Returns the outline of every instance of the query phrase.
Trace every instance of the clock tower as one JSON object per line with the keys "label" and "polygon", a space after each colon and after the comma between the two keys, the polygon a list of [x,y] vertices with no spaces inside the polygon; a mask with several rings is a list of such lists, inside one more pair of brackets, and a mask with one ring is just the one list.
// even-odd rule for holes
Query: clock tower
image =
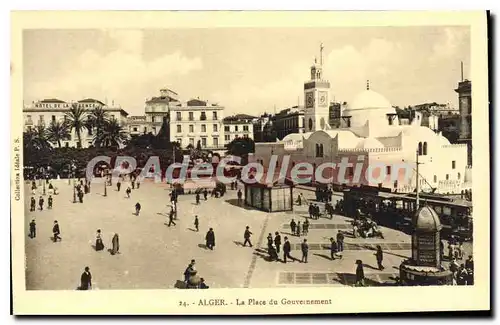
{"label": "clock tower", "polygon": [[323,44],[320,45],[320,60],[319,65],[316,60],[310,69],[311,73],[311,79],[304,84],[305,115],[304,113],[305,121],[305,132],[312,132],[329,128],[328,122],[329,120],[329,93],[330,85],[329,81],[323,79],[323,73],[322,69],[323,59]]}

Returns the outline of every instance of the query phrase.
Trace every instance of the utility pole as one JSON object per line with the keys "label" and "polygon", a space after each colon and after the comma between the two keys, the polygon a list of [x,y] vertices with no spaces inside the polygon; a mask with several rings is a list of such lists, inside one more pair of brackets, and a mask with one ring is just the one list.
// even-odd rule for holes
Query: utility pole
{"label": "utility pole", "polygon": [[415,211],[417,211],[419,208],[419,197],[420,199],[419,193],[420,189],[419,188],[419,152],[417,148],[416,155],[416,207]]}

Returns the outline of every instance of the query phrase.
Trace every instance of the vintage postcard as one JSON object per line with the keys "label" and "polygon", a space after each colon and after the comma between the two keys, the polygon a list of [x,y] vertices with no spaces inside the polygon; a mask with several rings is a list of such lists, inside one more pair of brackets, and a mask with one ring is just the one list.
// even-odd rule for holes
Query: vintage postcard
{"label": "vintage postcard", "polygon": [[12,244],[13,308],[15,314],[114,314],[219,315],[347,313],[490,310],[490,194],[487,12],[469,12],[36,12],[12,12],[12,121]]}

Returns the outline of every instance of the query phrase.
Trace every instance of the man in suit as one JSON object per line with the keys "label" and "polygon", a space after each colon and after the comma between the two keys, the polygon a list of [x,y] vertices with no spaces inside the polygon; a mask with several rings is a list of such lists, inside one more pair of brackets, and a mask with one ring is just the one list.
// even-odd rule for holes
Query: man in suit
{"label": "man in suit", "polygon": [[238,201],[238,205],[241,206],[242,198],[242,192],[240,188],[237,193]]}
{"label": "man in suit", "polygon": [[90,290],[92,285],[92,281],[91,283],[92,278],[89,267],[87,266],[81,276],[81,284],[79,288],[79,290]]}
{"label": "man in suit", "polygon": [[295,260],[294,258],[290,256],[291,246],[290,242],[288,241],[288,237],[285,236],[284,239],[283,250],[284,256],[283,260],[285,264],[287,260],[287,256],[290,260],[294,261]]}
{"label": "man in suit", "polygon": [[206,235],[206,247],[210,249],[211,250],[213,250],[213,248],[215,245],[215,234],[213,230],[213,228],[210,228]]}
{"label": "man in suit", "polygon": [[36,226],[35,219],[32,219],[32,220],[29,225],[30,229],[30,238],[35,238],[36,236]]}
{"label": "man in suit", "polygon": [[31,197],[30,207],[30,211],[35,211],[36,209],[35,210],[36,206],[36,201],[34,197]]}
{"label": "man in suit", "polygon": [[59,236],[60,234],[60,230],[59,225],[57,221],[57,220],[54,221],[53,232],[53,238],[54,242],[57,242],[57,239],[61,240],[63,239]]}
{"label": "man in suit", "polygon": [[279,233],[279,232],[276,231],[275,234],[274,243],[276,247],[276,251],[278,255],[280,252],[281,241],[281,237]]}
{"label": "man in suit", "polygon": [[246,246],[246,243],[249,243],[250,248],[251,247],[253,246],[250,240],[250,238],[252,234],[253,233],[249,231],[249,226],[246,226],[246,229],[244,233],[244,241],[243,246]]}
{"label": "man in suit", "polygon": [[306,263],[308,263],[308,253],[309,247],[307,243],[307,239],[304,239],[302,244],[301,245],[302,257],[301,262]]}

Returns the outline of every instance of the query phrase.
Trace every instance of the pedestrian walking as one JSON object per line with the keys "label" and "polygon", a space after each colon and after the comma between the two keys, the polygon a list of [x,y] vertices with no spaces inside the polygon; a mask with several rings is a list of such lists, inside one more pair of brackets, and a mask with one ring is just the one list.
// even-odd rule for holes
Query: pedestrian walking
{"label": "pedestrian walking", "polygon": [[252,234],[253,233],[249,230],[249,226],[246,226],[246,229],[244,233],[244,242],[243,246],[247,246],[246,245],[247,242],[251,248],[253,246],[250,240],[250,238]]}
{"label": "pedestrian walking", "polygon": [[131,182],[132,189],[135,189],[135,182],[133,179]]}
{"label": "pedestrian walking", "polygon": [[301,262],[306,263],[308,263],[308,257],[309,245],[307,243],[307,239],[304,239],[302,244],[301,245],[302,257]]}
{"label": "pedestrian walking", "polygon": [[82,191],[80,189],[78,192],[79,203],[83,203],[83,197],[84,195]]}
{"label": "pedestrian walking", "polygon": [[281,241],[281,237],[279,233],[279,232],[276,231],[275,234],[274,243],[276,247],[276,251],[278,255],[280,252]]}
{"label": "pedestrian walking", "polygon": [[127,194],[127,198],[130,198],[131,190],[131,188],[129,187],[127,187],[126,194]]}
{"label": "pedestrian walking", "polygon": [[42,210],[43,210],[43,208],[44,200],[42,196],[40,196],[39,201],[39,209]]}
{"label": "pedestrian walking", "polygon": [[60,236],[60,228],[57,220],[55,220],[54,222],[53,231],[52,229],[53,235],[53,241],[56,242],[57,242],[57,239],[62,240],[62,238]]}
{"label": "pedestrian walking", "polygon": [[273,245],[273,240],[272,233],[269,233],[267,237],[267,243],[268,247]]}
{"label": "pedestrian walking", "polygon": [[297,224],[296,231],[296,236],[300,237],[301,233],[301,227],[300,220]]}
{"label": "pedestrian walking", "polygon": [[336,236],[338,249],[338,252],[343,252],[344,248],[344,236],[343,234],[339,229],[338,232]]}
{"label": "pedestrian walking", "polygon": [[141,208],[141,205],[138,201],[135,206],[136,214],[136,216],[138,216],[140,212]]}
{"label": "pedestrian walking", "polygon": [[98,228],[96,234],[95,249],[96,251],[100,251],[104,249],[104,246],[101,235],[101,230],[99,229]]}
{"label": "pedestrian walking", "polygon": [[198,193],[196,193],[196,198],[195,196],[196,201],[196,204],[199,205],[200,203],[200,194]]}
{"label": "pedestrian walking", "polygon": [[197,232],[199,232],[199,220],[197,215],[195,215],[194,225],[196,229]]}
{"label": "pedestrian walking", "polygon": [[238,201],[238,205],[241,206],[242,196],[242,192],[240,188],[237,193]]}
{"label": "pedestrian walking", "polygon": [[119,235],[116,233],[115,233],[112,238],[112,245],[111,254],[114,255],[119,253]]}
{"label": "pedestrian walking", "polygon": [[48,202],[48,209],[52,209],[53,205],[53,199],[51,195],[49,195]]}
{"label": "pedestrian walking", "polygon": [[116,185],[117,187],[117,191],[119,192],[121,187],[121,183],[120,180],[118,180]]}
{"label": "pedestrian walking", "polygon": [[207,189],[204,189],[203,194],[205,202],[206,200],[207,202],[208,193]]}
{"label": "pedestrian walking", "polygon": [[303,194],[299,193],[297,199],[297,205],[300,206],[302,205],[302,195]]}
{"label": "pedestrian walking", "polygon": [[140,187],[140,182],[141,181],[137,180],[137,189],[141,188]]}
{"label": "pedestrian walking", "polygon": [[34,197],[31,197],[30,208],[30,212],[35,211],[36,209],[36,201]]}
{"label": "pedestrian walking", "polygon": [[296,227],[296,223],[293,218],[290,223],[291,234],[295,234]]}
{"label": "pedestrian walking", "polygon": [[177,224],[173,221],[174,217],[174,210],[172,209],[169,214],[169,220],[168,227],[172,226],[171,225],[172,223],[175,227],[176,225]]}
{"label": "pedestrian walking", "polygon": [[213,248],[215,245],[215,235],[213,229],[214,228],[210,228],[206,235],[205,240],[206,238],[206,247],[210,249],[211,250],[213,250]]}
{"label": "pedestrian walking", "polygon": [[384,268],[383,264],[382,266],[383,258],[383,253],[382,249],[380,245],[377,245],[377,250],[375,254],[374,254],[376,257],[377,265],[379,269],[379,270],[383,270]]}
{"label": "pedestrian walking", "polygon": [[81,276],[80,286],[79,286],[78,290],[91,290],[92,286],[92,276],[90,272],[90,268],[88,267],[89,266],[85,267],[84,271]]}
{"label": "pedestrian walking", "polygon": [[356,266],[356,271],[355,286],[364,286],[365,284],[365,280],[363,264],[361,260],[357,260],[356,262],[357,268]]}
{"label": "pedestrian walking", "polygon": [[308,233],[309,225],[309,221],[306,219],[303,224],[302,229],[303,227],[303,234],[306,236]]}
{"label": "pedestrian walking", "polygon": [[313,203],[310,203],[308,208],[309,218],[313,218],[314,210],[314,208]]}
{"label": "pedestrian walking", "polygon": [[291,245],[289,241],[288,242],[288,237],[285,236],[284,238],[283,251],[284,256],[283,258],[283,262],[286,263],[288,258],[293,261],[295,261],[295,259],[290,255],[291,249]]}
{"label": "pedestrian walking", "polygon": [[337,255],[338,247],[336,242],[334,238],[332,236],[330,239],[330,250],[331,260],[335,260],[335,258]]}
{"label": "pedestrian walking", "polygon": [[36,236],[36,224],[35,219],[32,219],[32,220],[29,225],[30,233],[30,238],[35,238]]}

